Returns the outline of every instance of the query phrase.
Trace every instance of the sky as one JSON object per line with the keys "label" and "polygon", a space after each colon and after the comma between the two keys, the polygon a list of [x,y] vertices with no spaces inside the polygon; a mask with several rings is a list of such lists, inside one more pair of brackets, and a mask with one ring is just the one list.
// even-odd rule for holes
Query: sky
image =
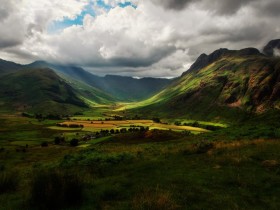
{"label": "sky", "polygon": [[218,48],[239,49],[249,47],[255,47],[261,50],[264,45],[270,40],[280,38],[280,0],[163,0],[0,0],[0,58],[24,64],[39,60],[43,60],[54,63],[80,66],[93,73],[100,75],[113,74],[140,77],[177,77],[187,70],[201,53],[210,53]]}

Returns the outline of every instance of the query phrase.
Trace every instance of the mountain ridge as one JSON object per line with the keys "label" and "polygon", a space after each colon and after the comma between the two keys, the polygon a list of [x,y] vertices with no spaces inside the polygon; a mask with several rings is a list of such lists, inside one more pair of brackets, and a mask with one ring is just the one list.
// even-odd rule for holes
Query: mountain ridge
{"label": "mountain ridge", "polygon": [[136,79],[132,77],[127,76],[111,75],[107,75],[103,77],[97,76],[87,71],[80,67],[72,66],[68,66],[56,65],[43,61],[36,61],[26,66],[26,68],[30,68],[47,67],[54,69],[55,71],[74,78],[75,79],[81,81],[110,95],[118,100],[125,101],[137,101],[142,100],[151,96],[161,90],[172,82],[168,79],[154,78],[146,78]]}
{"label": "mountain ridge", "polygon": [[209,55],[202,54],[190,68],[165,89],[149,99],[139,103],[138,106],[130,107],[134,111],[145,112],[151,115],[155,115],[160,112],[162,116],[186,117],[189,118],[215,120],[215,119],[234,120],[239,120],[247,117],[251,114],[263,113],[269,110],[280,110],[280,59],[262,54],[257,49],[251,48],[246,48],[239,50],[218,49]]}
{"label": "mountain ridge", "polygon": [[68,114],[88,108],[88,105],[76,95],[75,90],[67,83],[56,74],[53,70],[49,69],[30,69],[26,70],[19,71],[0,77],[0,89],[1,107],[5,107],[12,110],[21,111],[30,111],[34,113],[37,112],[45,114],[50,113],[62,114],[60,113]]}

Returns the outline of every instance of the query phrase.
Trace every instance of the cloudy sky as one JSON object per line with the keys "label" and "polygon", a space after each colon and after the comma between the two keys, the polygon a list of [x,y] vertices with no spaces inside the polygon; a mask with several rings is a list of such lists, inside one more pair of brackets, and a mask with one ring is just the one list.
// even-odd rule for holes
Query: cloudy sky
{"label": "cloudy sky", "polygon": [[209,53],[218,48],[238,49],[248,47],[255,47],[260,49],[271,39],[280,38],[280,0],[162,0],[17,0],[0,0],[0,58],[21,63],[26,63],[38,60],[45,60],[51,62],[81,66],[88,70],[100,75],[109,74],[115,74],[137,76],[172,77],[177,76],[186,71],[192,62],[202,53]]}

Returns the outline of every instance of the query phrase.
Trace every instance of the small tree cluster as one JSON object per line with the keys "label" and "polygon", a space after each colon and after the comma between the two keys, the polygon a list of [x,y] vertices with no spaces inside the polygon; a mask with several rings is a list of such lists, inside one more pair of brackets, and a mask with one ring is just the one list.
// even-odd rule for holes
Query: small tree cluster
{"label": "small tree cluster", "polygon": [[63,136],[56,136],[54,140],[54,142],[56,145],[61,144],[65,142],[65,137]]}
{"label": "small tree cluster", "polygon": [[75,138],[74,138],[70,141],[70,145],[74,147],[77,146],[78,146],[79,142],[79,140]]}

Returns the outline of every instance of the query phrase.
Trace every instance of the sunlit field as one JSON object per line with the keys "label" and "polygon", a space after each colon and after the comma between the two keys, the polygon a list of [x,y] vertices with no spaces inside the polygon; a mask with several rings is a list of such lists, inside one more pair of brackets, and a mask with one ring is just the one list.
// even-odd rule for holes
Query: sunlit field
{"label": "sunlit field", "polygon": [[[106,121],[98,120],[100,121],[89,120],[83,121],[85,120],[72,120],[70,121],[66,121],[60,124],[68,127],[64,127],[54,126],[49,127],[50,129],[61,130],[71,130],[92,131],[97,131],[101,129],[114,129],[129,128],[133,126],[140,127],[140,126],[149,127],[149,129],[158,129],[167,130],[182,131],[186,130],[191,131],[196,133],[201,132],[207,132],[207,130],[205,129],[188,126],[181,126],[171,125],[159,123],[155,123],[151,120],[130,120],[116,121],[112,120]],[[71,125],[75,125],[76,124],[84,126],[82,127],[84,128],[69,128],[69,126],[71,127]]]}

